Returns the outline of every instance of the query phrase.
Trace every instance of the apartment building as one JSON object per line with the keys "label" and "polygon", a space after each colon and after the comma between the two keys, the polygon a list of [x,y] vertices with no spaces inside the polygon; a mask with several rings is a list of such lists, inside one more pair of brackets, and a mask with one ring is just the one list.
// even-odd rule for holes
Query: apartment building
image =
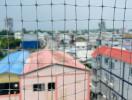
{"label": "apartment building", "polygon": [[92,91],[97,100],[100,100],[100,97],[102,97],[101,100],[132,100],[132,94],[131,96],[132,90],[132,57],[132,52],[125,50],[124,50],[117,48],[105,46],[101,46],[96,49],[92,55],[93,59],[93,75],[94,75],[92,79]]}

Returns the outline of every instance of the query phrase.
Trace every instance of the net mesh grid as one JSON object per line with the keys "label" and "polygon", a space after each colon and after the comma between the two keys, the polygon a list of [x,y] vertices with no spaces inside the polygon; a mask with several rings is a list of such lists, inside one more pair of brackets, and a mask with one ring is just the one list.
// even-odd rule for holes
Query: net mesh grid
{"label": "net mesh grid", "polygon": [[[92,39],[91,37],[92,31],[98,29],[97,33],[99,34],[98,37],[101,41],[105,40],[102,36],[102,32],[104,32],[103,28],[97,29],[99,28],[98,27],[98,23],[102,23],[104,20],[106,23],[106,27],[111,29],[112,32],[114,32],[118,29],[122,29],[121,35],[125,35],[124,34],[126,30],[125,28],[131,29],[131,13],[132,9],[130,0],[110,0],[112,1],[104,0],[82,0],[84,1],[78,0],[50,0],[46,1],[40,0],[16,0],[12,1],[8,0],[1,0],[0,3],[0,28],[1,30],[9,28],[4,24],[6,23],[5,19],[11,18],[13,19],[14,27],[13,31],[23,31],[24,28],[28,30],[29,31],[34,31],[37,35],[37,39],[39,36],[38,37],[39,30],[49,31],[51,38],[49,39],[54,40],[54,35],[56,31],[64,31],[63,36],[64,34],[64,41],[66,38],[66,31],[71,30],[69,31],[74,31],[75,41],[76,41],[78,34],[80,30],[86,30],[87,45],[88,47],[89,43]],[[99,70],[102,70],[107,72],[112,76],[117,78],[120,79],[119,86],[119,91],[122,90],[121,94],[113,88],[109,87],[108,86],[107,84],[100,80],[100,83],[104,84],[106,86],[110,89],[110,93],[111,95],[111,91],[115,93],[117,96],[123,100],[129,100],[129,96],[130,88],[128,88],[132,86],[132,83],[129,81],[131,76],[129,74],[128,79],[128,81],[124,79],[125,76],[122,78],[119,77],[112,72],[112,69],[108,70],[104,69],[100,66]],[[64,91],[65,85],[68,85],[75,84],[75,93],[71,95],[75,95],[75,100],[77,100],[77,96],[79,92],[84,92],[84,100],[86,95],[84,91],[86,91],[86,87],[85,81],[89,80],[87,78],[83,80],[80,81],[84,81],[84,85],[85,89],[77,92],[76,87],[77,77],[76,73],[77,70],[73,71],[75,72],[75,81],[74,83],[64,84],[65,82],[65,76],[64,78],[65,69],[63,65],[63,70],[62,74],[63,80],[63,84],[59,87],[58,88],[62,87],[63,89],[63,96],[59,98],[65,100],[66,96],[65,97]],[[3,35],[0,34],[1,39],[3,37],[7,38],[7,44],[5,48],[0,47],[0,50],[5,51],[9,54],[14,50],[18,50],[15,48],[10,47],[10,38],[15,37],[9,34],[9,32],[5,32],[7,33]],[[54,41],[51,41],[50,48],[52,52],[52,55],[58,48],[53,45],[55,45]],[[121,37],[117,37],[116,39],[121,41],[120,46],[121,46],[121,50],[123,50],[123,38]],[[74,45],[75,49],[75,58],[77,58],[77,54],[76,54],[79,50],[76,45]],[[112,40],[111,51],[113,46],[113,42],[115,38],[116,37],[112,36]],[[39,84],[39,77],[40,79],[39,73],[37,73],[37,81]],[[51,79],[53,82],[53,73],[51,68]],[[119,68],[121,68],[116,70],[122,70],[122,63],[120,63]],[[63,52],[65,52],[66,52],[66,46],[62,46],[63,48]],[[51,94],[51,100],[53,100],[53,90]],[[40,51],[41,49],[37,47],[35,51]],[[126,85],[128,90],[124,90],[124,85]],[[38,94],[38,100],[42,100],[39,96],[39,91]],[[124,93],[128,93],[126,97],[124,97]],[[64,64],[65,58],[65,53],[64,53],[64,57],[63,62]],[[8,62],[10,66],[10,59],[8,59]],[[102,89],[101,84],[100,86],[100,92]],[[24,50],[23,48],[19,48],[19,50]],[[24,96],[24,99],[26,100],[27,96]],[[10,88],[8,89],[2,89],[5,90],[11,90]],[[100,65],[102,64],[101,60],[99,63]],[[86,49],[88,53],[89,52],[87,47]],[[23,60],[23,64],[25,64],[24,59]],[[9,81],[11,76],[9,74]],[[10,95],[9,100],[11,100],[11,96]],[[41,64],[38,62],[37,60],[37,64]],[[26,91],[25,87],[23,91]],[[88,58],[86,54],[86,59]],[[51,62],[53,63],[53,58]],[[120,72],[120,76],[121,74],[123,72]],[[131,67],[131,64],[128,66]],[[130,58],[131,60],[131,56],[130,54]],[[13,63],[17,63],[19,62],[15,62]],[[76,67],[76,63],[75,61],[75,65]],[[24,51],[23,54],[24,56]],[[112,63],[112,58],[111,61]],[[9,71],[10,73],[10,68]]]}

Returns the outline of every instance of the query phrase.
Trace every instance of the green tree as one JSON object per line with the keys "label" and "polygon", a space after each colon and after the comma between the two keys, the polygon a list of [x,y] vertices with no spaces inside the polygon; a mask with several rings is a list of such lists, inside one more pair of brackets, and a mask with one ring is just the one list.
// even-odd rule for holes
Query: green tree
{"label": "green tree", "polygon": [[14,34],[6,30],[2,30],[1,32],[0,30],[0,35],[12,35]]}
{"label": "green tree", "polygon": [[17,39],[12,38],[14,37],[10,37],[6,38],[8,37],[2,37],[4,38],[0,38],[0,49],[6,49],[10,48],[11,49],[15,49],[20,46],[20,44],[21,40]]}

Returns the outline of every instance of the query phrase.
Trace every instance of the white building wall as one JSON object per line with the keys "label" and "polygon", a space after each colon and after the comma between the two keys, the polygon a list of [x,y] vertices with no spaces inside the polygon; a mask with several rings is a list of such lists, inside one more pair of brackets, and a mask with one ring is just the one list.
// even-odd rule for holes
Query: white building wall
{"label": "white building wall", "polygon": [[[102,61],[101,59],[101,67],[105,70],[101,70],[101,81],[105,83],[105,84],[113,89],[118,93],[120,94],[118,95],[122,95],[122,91],[123,85],[122,86],[123,79],[119,79],[122,78],[123,78],[123,64],[124,62],[118,60],[112,59],[113,64],[114,62],[114,67],[111,69],[108,62],[108,64],[105,63],[105,58],[107,57],[101,57]],[[132,90],[132,86],[127,84],[127,83],[124,82],[123,96],[128,100],[132,100],[132,94],[131,96]],[[131,66],[132,68],[132,65],[127,63],[125,63],[124,76],[125,81],[127,81],[131,83],[132,83],[132,74],[131,77],[129,73]],[[110,92],[110,89],[103,84],[101,86],[101,92],[105,95],[106,95],[108,100],[113,100],[113,99],[110,98],[113,96],[113,93]],[[100,62],[98,62],[94,60],[94,67],[98,65],[96,64]],[[121,96],[120,98],[117,94],[117,98],[119,98],[114,100],[117,100],[121,100]],[[110,75],[111,74],[107,72],[110,72],[110,70],[112,74]],[[99,71],[98,73],[100,73]],[[112,75],[113,74],[115,75]],[[120,78],[117,78],[118,77]]]}
{"label": "white building wall", "polygon": [[23,37],[21,32],[18,32],[14,33],[14,38],[17,39],[22,39],[22,37]]}

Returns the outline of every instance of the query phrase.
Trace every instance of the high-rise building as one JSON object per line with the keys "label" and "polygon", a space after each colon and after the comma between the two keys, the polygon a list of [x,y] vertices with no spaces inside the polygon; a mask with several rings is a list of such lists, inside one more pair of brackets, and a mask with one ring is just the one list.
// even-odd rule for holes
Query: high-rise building
{"label": "high-rise building", "polygon": [[5,29],[9,31],[9,32],[13,32],[13,19],[11,18],[6,18],[5,21]]}

